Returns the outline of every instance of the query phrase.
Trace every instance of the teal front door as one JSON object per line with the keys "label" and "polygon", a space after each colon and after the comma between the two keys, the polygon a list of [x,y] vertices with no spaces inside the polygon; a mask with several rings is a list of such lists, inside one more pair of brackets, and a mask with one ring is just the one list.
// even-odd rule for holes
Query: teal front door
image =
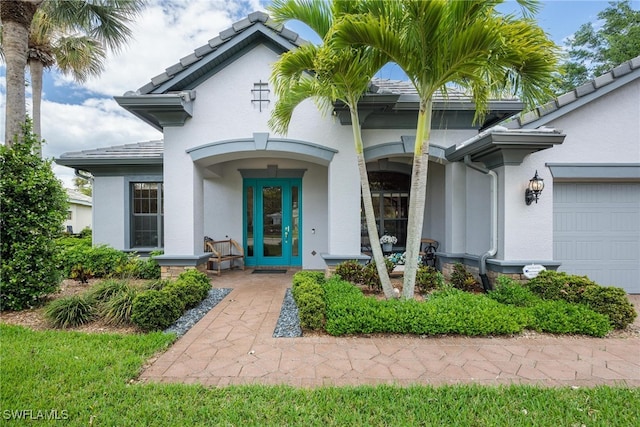
{"label": "teal front door", "polygon": [[300,229],[302,220],[301,215],[301,179],[275,179],[245,179],[243,187],[244,213],[244,245],[246,262],[248,266],[302,266]]}

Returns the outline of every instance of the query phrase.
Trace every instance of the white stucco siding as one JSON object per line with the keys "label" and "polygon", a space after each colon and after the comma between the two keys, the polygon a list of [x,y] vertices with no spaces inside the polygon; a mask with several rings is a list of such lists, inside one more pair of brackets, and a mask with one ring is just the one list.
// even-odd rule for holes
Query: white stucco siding
{"label": "white stucco siding", "polygon": [[165,242],[165,254],[184,256],[196,255],[204,252],[202,239],[204,231],[203,224],[203,177],[201,172],[184,149],[176,135],[180,128],[165,128],[164,165],[164,190],[165,202],[164,206]]}
{"label": "white stucco siding", "polygon": [[491,245],[490,221],[491,215],[490,178],[486,175],[474,170],[467,169],[466,180],[466,200],[467,212],[465,228],[466,232],[465,247],[465,253],[472,254],[481,254],[487,251]]}
{"label": "white stucco siding", "polygon": [[429,165],[427,187],[426,203],[424,215],[423,230],[422,237],[434,239],[438,241],[441,246],[443,244],[445,237],[445,165],[431,162]]}
{"label": "white stucco siding", "polygon": [[562,145],[532,155],[530,161],[533,166],[544,162],[563,163],[640,163],[640,79],[587,104],[545,125],[564,131],[567,135]]}
{"label": "white stucco siding", "polygon": [[[553,200],[551,186],[551,177],[547,168],[543,165],[539,167],[528,164],[526,160],[523,164],[518,166],[509,166],[498,168],[500,211],[503,218],[499,218],[499,225],[500,233],[504,238],[499,249],[499,259],[512,260],[553,260],[553,236],[552,231],[553,209]],[[544,179],[545,187],[537,203],[527,206],[524,199],[524,194],[530,179],[534,176],[536,170],[538,170],[539,176]]]}
{"label": "white stucco siding", "polygon": [[129,203],[127,194],[125,194],[126,186],[125,180],[123,176],[103,177],[94,178],[93,193],[93,221],[94,227],[92,235],[94,245],[105,244],[120,250],[128,249],[126,246],[125,240],[128,229],[124,224],[130,219],[126,217],[125,204]]}

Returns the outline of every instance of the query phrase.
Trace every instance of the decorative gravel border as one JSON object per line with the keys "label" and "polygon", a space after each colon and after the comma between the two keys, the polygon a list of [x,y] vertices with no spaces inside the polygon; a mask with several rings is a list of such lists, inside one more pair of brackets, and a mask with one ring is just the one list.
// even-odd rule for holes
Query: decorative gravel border
{"label": "decorative gravel border", "polygon": [[208,296],[195,307],[186,311],[176,322],[163,331],[166,333],[176,333],[178,337],[181,337],[214,307],[226,297],[232,290],[231,288],[214,288],[209,291]]}
{"label": "decorative gravel border", "polygon": [[281,310],[273,335],[274,338],[280,338],[285,337],[290,338],[302,336],[302,330],[300,326],[299,319],[298,309],[289,287],[286,291]]}

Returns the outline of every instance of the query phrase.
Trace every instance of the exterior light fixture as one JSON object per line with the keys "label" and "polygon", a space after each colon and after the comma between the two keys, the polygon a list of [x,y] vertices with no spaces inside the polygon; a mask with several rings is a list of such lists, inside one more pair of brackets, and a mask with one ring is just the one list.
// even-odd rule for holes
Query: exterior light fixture
{"label": "exterior light fixture", "polygon": [[538,176],[537,169],[534,176],[530,181],[527,188],[525,191],[525,199],[526,205],[531,205],[534,200],[537,203],[539,196],[544,188],[544,184],[543,179]]}

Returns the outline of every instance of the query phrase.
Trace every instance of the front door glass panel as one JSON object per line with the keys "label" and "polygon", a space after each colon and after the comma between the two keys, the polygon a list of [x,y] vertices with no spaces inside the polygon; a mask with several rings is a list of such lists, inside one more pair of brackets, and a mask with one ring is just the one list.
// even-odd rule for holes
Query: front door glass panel
{"label": "front door glass panel", "polygon": [[263,207],[262,211],[263,243],[263,255],[266,257],[281,257],[283,254],[283,215],[282,204],[283,189],[279,186],[262,187],[262,193]]}

